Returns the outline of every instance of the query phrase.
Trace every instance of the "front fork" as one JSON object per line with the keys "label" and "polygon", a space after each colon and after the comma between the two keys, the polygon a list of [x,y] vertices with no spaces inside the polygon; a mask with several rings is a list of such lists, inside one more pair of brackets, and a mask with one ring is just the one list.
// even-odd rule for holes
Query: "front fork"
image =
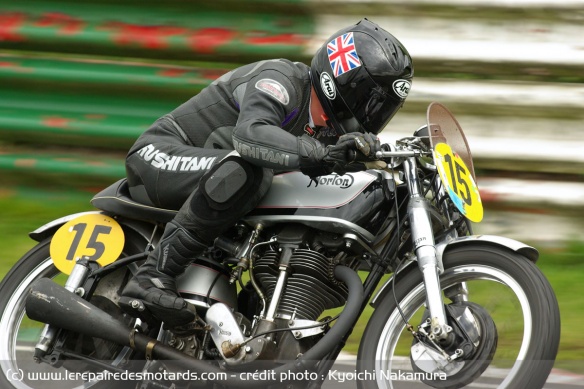
{"label": "front fork", "polygon": [[[82,296],[85,292],[81,287],[87,279],[87,277],[91,270],[91,264],[86,260],[79,260],[75,265],[66,282],[64,287],[71,292]],[[59,330],[56,326],[45,324],[39,340],[35,347],[34,358],[35,362],[40,362],[43,357],[47,354],[52,347],[56,338],[56,336]]]}
{"label": "front fork", "polygon": [[424,197],[417,173],[417,162],[415,157],[410,157],[404,160],[404,172],[409,191],[410,199],[408,207],[408,214],[414,248],[419,268],[422,273],[426,292],[426,302],[430,315],[431,332],[432,338],[445,339],[452,330],[448,325],[442,295],[439,276],[443,271],[443,266],[437,255],[436,251],[431,218],[428,210],[430,206],[428,200]]}

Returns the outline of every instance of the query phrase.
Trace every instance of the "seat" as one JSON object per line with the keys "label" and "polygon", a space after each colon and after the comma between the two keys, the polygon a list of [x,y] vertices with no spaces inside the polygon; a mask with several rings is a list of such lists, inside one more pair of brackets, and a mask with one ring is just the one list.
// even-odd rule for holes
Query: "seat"
{"label": "seat", "polygon": [[172,220],[178,211],[174,210],[164,209],[139,203],[133,200],[130,195],[126,177],[123,178],[101,191],[92,198],[91,203],[94,207],[109,213],[133,219],[159,223],[166,223]]}

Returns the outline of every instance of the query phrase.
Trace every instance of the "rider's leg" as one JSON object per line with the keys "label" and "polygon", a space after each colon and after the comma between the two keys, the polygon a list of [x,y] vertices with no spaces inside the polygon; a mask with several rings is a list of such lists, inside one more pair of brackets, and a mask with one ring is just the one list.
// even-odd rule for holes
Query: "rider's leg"
{"label": "rider's leg", "polygon": [[232,226],[243,216],[254,208],[269,188],[272,178],[272,171],[252,165],[238,156],[229,156],[212,167],[201,179],[197,187],[180,209],[173,221],[168,224],[159,243],[143,265],[129,282],[123,292],[123,296],[142,300],[152,314],[172,327],[186,324],[192,321],[196,316],[194,308],[178,295],[175,281],[177,276],[183,273],[192,260],[209,246],[217,236]]}

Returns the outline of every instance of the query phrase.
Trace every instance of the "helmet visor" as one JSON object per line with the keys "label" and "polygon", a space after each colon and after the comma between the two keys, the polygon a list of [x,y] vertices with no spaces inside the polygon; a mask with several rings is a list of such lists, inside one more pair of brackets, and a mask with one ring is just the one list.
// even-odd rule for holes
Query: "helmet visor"
{"label": "helmet visor", "polygon": [[[349,94],[330,102],[330,106],[335,120],[332,120],[333,127],[346,133],[351,132],[369,132],[377,134],[383,130],[387,124],[402,106],[404,101],[388,93],[382,88],[368,75],[361,78],[358,87],[352,89]],[[350,105],[346,103],[350,101]]]}
{"label": "helmet visor", "polygon": [[392,96],[386,93],[378,87],[378,89],[373,89],[369,96],[369,98],[358,101],[353,111],[357,119],[361,124],[365,131],[377,134],[381,132],[397,112],[403,106],[403,101],[395,98]]}

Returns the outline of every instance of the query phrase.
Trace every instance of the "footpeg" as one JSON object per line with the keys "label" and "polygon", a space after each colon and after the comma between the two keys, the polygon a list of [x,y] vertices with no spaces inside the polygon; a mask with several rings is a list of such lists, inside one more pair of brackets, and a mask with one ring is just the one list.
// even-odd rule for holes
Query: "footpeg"
{"label": "footpeg", "polygon": [[150,326],[160,323],[160,320],[156,319],[148,310],[145,305],[143,301],[135,298],[121,296],[118,303],[122,311],[135,318],[137,318],[148,324]]}
{"label": "footpeg", "polygon": [[124,312],[145,322],[150,326],[154,326],[163,322],[169,328],[175,328],[187,325],[195,321],[198,318],[195,306],[185,301],[182,309],[176,309],[168,308],[139,299],[130,297],[121,297],[119,301],[119,305]]}

